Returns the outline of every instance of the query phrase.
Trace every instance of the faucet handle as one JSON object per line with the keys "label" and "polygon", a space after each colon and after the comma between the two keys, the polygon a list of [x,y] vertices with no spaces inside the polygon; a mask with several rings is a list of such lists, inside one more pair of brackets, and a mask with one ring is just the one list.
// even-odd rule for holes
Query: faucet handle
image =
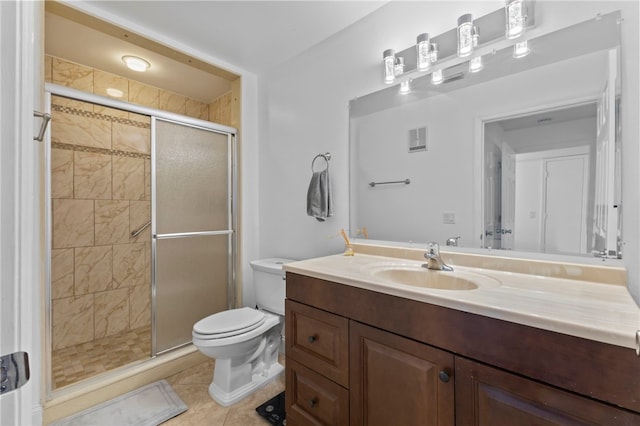
{"label": "faucet handle", "polygon": [[446,240],[446,245],[449,246],[458,246],[458,242],[461,237],[459,236],[455,236],[457,237],[451,237]]}
{"label": "faucet handle", "polygon": [[427,252],[433,255],[439,255],[439,244],[436,242],[432,241],[427,243]]}

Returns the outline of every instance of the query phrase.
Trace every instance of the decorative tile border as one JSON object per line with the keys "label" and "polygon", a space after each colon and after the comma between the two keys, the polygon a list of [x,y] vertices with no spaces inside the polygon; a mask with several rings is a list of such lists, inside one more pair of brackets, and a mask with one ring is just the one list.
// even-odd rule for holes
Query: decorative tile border
{"label": "decorative tile border", "polygon": [[91,147],[57,142],[51,142],[51,149],[57,149],[73,151],[84,152],[97,153],[116,156],[135,158],[151,160],[150,154],[123,151],[111,149]]}
{"label": "decorative tile border", "polygon": [[149,129],[151,127],[150,124],[138,121],[98,113],[90,111],[63,106],[55,104],[52,104],[51,109],[57,112],[67,113],[73,115],[80,116],[118,123],[132,126],[136,127]]}

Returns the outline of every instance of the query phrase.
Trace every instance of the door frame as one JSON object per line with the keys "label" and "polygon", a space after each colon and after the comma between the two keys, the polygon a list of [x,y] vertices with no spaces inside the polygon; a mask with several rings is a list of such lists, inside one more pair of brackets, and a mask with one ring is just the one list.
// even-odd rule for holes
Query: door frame
{"label": "door frame", "polygon": [[18,389],[0,396],[0,410],[3,424],[38,424],[42,423],[41,306],[42,301],[44,248],[43,244],[42,165],[43,144],[34,140],[42,120],[34,120],[34,110],[42,111],[43,57],[42,29],[44,2],[0,2],[0,43],[4,52],[0,72],[0,193],[0,355],[6,355],[16,351],[26,351],[29,355],[31,375],[26,384]]}
{"label": "door frame", "polygon": [[484,216],[483,201],[485,197],[484,185],[483,184],[485,178],[484,165],[485,125],[497,121],[531,115],[541,111],[570,108],[585,104],[594,103],[596,100],[594,96],[585,96],[581,97],[568,99],[557,102],[551,102],[533,107],[526,108],[515,110],[504,111],[485,116],[476,116],[474,120],[474,176],[480,177],[474,181],[474,201],[473,206],[475,214],[473,227],[474,231],[474,236],[473,240],[476,247],[483,247],[484,241]]}

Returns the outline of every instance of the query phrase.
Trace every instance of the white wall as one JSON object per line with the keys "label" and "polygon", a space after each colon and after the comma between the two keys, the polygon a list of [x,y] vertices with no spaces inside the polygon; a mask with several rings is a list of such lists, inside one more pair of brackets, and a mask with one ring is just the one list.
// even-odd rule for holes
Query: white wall
{"label": "white wall", "polygon": [[[383,50],[389,48],[401,50],[414,43],[416,34],[426,31],[437,35],[454,27],[457,17],[468,12],[481,16],[503,6],[501,1],[479,2],[427,2],[392,2],[315,47],[261,76],[261,93],[266,97],[265,108],[260,110],[259,183],[259,253],[261,257],[280,256],[299,259],[339,252],[344,247],[337,233],[340,228],[348,228],[348,100],[383,88],[380,63]],[[634,1],[618,2],[537,1],[536,6],[537,32],[548,32],[595,17],[597,13],[606,13],[621,9],[624,20],[621,28],[623,39],[622,73],[623,91],[622,121],[624,142],[623,168],[624,232],[624,261],[629,269],[630,291],[640,302],[640,240],[639,177],[637,165],[640,158],[637,142],[640,134],[638,126],[638,3]],[[332,153],[331,169],[334,188],[335,216],[323,224],[305,215],[305,199],[312,157],[327,150]]]}

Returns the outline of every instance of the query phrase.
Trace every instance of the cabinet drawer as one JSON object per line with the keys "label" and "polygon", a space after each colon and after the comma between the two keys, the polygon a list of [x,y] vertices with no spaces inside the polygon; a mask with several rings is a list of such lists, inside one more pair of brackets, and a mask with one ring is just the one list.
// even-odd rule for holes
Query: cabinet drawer
{"label": "cabinet drawer", "polygon": [[291,425],[347,425],[349,421],[349,395],[346,389],[294,361],[291,357],[287,356],[286,365],[286,404],[287,422]]}
{"label": "cabinet drawer", "polygon": [[343,386],[348,388],[348,319],[292,301],[287,300],[285,313],[286,321],[286,352],[287,356],[309,367],[313,370]]}

